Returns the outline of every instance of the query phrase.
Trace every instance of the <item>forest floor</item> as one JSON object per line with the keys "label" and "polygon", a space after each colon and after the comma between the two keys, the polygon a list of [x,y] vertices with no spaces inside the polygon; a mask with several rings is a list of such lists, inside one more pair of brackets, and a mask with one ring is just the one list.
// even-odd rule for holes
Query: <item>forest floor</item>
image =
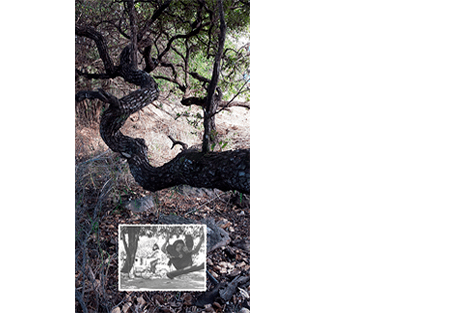
{"label": "forest floor", "polygon": [[[250,312],[250,196],[237,193],[178,186],[153,193],[142,189],[134,180],[125,161],[117,154],[109,150],[100,137],[97,123],[83,124],[76,121],[75,141],[75,312],[134,312],[138,313],[171,312],[195,313],[200,312]],[[118,291],[118,224],[159,224],[159,217],[174,215],[198,221],[205,218],[213,218],[218,226],[228,232],[231,240],[228,244],[207,253],[207,270],[220,284],[207,280],[207,292],[168,291],[164,292]],[[191,146],[201,143],[201,126],[195,123],[199,110],[195,106],[191,109],[163,101],[150,105],[130,118],[121,131],[130,136],[144,138],[149,148],[149,161],[154,166],[159,166],[175,157],[181,149],[178,145],[171,150],[172,143],[168,135]],[[249,133],[249,112],[244,108],[232,108],[230,112],[219,113],[216,120],[221,144],[225,145],[224,150],[250,147]],[[132,212],[122,205],[127,201],[153,195],[154,206],[142,212]],[[220,292],[234,286],[234,293],[226,295]],[[236,286],[232,283],[241,277],[248,278]]]}

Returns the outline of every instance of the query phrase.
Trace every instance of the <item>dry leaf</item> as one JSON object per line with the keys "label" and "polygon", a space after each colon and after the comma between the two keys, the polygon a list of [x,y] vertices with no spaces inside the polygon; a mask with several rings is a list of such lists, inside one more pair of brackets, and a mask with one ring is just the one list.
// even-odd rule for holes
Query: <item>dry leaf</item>
{"label": "dry leaf", "polygon": [[225,229],[228,227],[229,227],[233,224],[226,219],[224,218],[217,223],[220,227],[220,228]]}
{"label": "dry leaf", "polygon": [[142,296],[141,296],[137,298],[137,300],[141,307],[144,306],[144,305],[146,302]]}
{"label": "dry leaf", "polygon": [[174,301],[170,301],[172,302],[169,302],[169,304],[171,307],[175,307],[174,308],[179,306],[179,304]]}
{"label": "dry leaf", "polygon": [[131,302],[128,302],[124,304],[122,308],[122,312],[125,313],[127,312],[131,305]]}
{"label": "dry leaf", "polygon": [[121,311],[119,307],[114,308],[111,312],[112,313],[121,313]]}
{"label": "dry leaf", "polygon": [[215,311],[211,304],[207,304],[206,303],[204,312],[209,313],[215,312]]}
{"label": "dry leaf", "polygon": [[183,296],[183,300],[184,300],[183,304],[187,306],[193,305],[192,304],[192,295],[188,293],[185,293]]}
{"label": "dry leaf", "polygon": [[218,278],[218,274],[211,270],[209,270],[209,272],[213,277]]}
{"label": "dry leaf", "polygon": [[160,305],[164,303],[164,300],[162,296],[160,295],[155,295],[154,298],[156,302],[157,305]]}
{"label": "dry leaf", "polygon": [[232,277],[235,277],[239,275],[241,272],[242,271],[238,268],[237,268],[233,270],[228,274]]}
{"label": "dry leaf", "polygon": [[218,302],[214,302],[213,305],[214,306],[219,309],[222,309],[222,307]]}

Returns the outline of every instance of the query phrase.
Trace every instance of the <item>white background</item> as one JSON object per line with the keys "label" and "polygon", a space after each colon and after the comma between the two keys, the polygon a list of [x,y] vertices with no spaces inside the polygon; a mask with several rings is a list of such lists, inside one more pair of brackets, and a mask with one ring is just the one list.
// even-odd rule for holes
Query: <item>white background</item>
{"label": "white background", "polygon": [[[456,157],[455,141],[456,23],[454,1],[265,1],[253,0],[251,15],[252,160],[251,229],[251,283],[252,313],[454,313],[456,289],[455,219]],[[74,312],[74,3],[62,1],[8,1],[2,5],[2,82],[1,87],[2,133],[2,263],[3,275],[2,309],[16,312],[29,311]],[[286,260],[277,260],[277,253]]]}

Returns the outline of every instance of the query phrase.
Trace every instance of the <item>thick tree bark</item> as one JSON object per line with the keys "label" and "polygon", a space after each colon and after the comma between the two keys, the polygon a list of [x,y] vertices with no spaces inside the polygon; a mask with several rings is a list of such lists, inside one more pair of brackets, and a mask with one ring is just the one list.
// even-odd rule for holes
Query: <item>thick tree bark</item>
{"label": "thick tree bark", "polygon": [[236,190],[248,194],[250,191],[250,154],[249,150],[236,150],[219,153],[211,152],[205,153],[199,152],[183,151],[171,161],[160,167],[156,168],[138,158],[129,161],[130,170],[136,181],[146,190],[155,191],[172,186],[184,184],[196,187],[216,188],[223,191]]}
{"label": "thick tree bark", "polygon": [[84,91],[76,93],[76,100],[80,101],[84,99],[97,98],[110,104],[109,108],[102,114],[100,125],[100,133],[104,141],[112,150],[120,153],[127,159],[131,172],[137,183],[147,190],[155,191],[174,186],[184,184],[196,187],[216,188],[223,191],[236,190],[248,194],[250,190],[250,150],[244,150],[228,151],[219,153],[213,152],[204,153],[185,150],[178,155],[174,159],[160,167],[154,167],[148,163],[147,148],[144,140],[140,138],[131,138],[121,133],[120,129],[131,114],[139,110],[150,103],[158,97],[158,91],[155,81],[143,71],[143,77],[151,85],[147,88],[147,83],[138,81],[142,76],[138,73],[131,73],[125,79],[130,82],[135,82],[143,87],[120,99],[102,90],[96,91]]}

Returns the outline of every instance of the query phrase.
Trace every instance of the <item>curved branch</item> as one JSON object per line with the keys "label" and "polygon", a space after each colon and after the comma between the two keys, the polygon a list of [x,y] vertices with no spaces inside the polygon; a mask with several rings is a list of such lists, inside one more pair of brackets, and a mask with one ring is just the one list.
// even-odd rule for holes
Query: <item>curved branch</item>
{"label": "curved branch", "polygon": [[142,40],[142,38],[151,26],[158,18],[169,6],[172,1],[173,0],[167,0],[155,11],[151,17],[147,22],[143,28],[138,34],[138,42]]}
{"label": "curved branch", "polygon": [[185,93],[186,89],[186,87],[178,82],[177,79],[173,79],[163,76],[158,75],[154,77],[157,79],[160,79],[168,81],[177,85],[178,89]]}
{"label": "curved branch", "polygon": [[167,45],[163,51],[158,55],[157,60],[161,60],[166,53],[171,49],[171,46],[174,41],[178,39],[184,39],[192,37],[197,35],[201,30],[204,27],[211,24],[210,22],[202,24],[200,23],[202,22],[198,22],[195,26],[189,33],[185,34],[181,34],[173,36],[168,42]]}
{"label": "curved branch", "polygon": [[149,73],[153,71],[158,65],[158,60],[154,58],[151,57],[151,55],[152,45],[147,45],[144,49],[142,53],[143,56],[145,61],[146,67],[145,65],[144,71],[148,72]]}
{"label": "curved branch", "polygon": [[210,80],[207,78],[203,76],[196,72],[188,72],[188,74],[192,76],[194,78],[203,83],[210,83]]}
{"label": "curved branch", "polygon": [[[119,99],[101,89],[97,91],[81,91],[76,94],[76,101],[81,101],[85,99],[99,99],[110,104],[108,108],[102,115],[100,123],[100,135],[109,148],[126,158],[131,172],[137,183],[147,190],[155,191],[174,186],[184,184],[196,187],[216,188],[223,191],[234,190],[249,194],[250,190],[250,150],[225,151],[220,153],[212,152],[197,152],[190,150],[185,150],[179,154],[172,160],[160,167],[153,167],[149,162],[147,155],[148,148],[143,138],[132,138],[123,134],[120,130],[130,115],[146,106],[159,97],[158,85],[148,73],[140,70],[133,70],[130,64],[121,63],[119,72],[125,80],[140,86],[139,89]],[[130,51],[128,45],[121,54],[121,59],[124,63],[129,61]]]}
{"label": "curved branch", "polygon": [[185,106],[197,105],[203,107],[205,107],[204,106],[206,102],[206,98],[194,97],[189,97],[181,100],[181,104]]}
{"label": "curved branch", "polygon": [[169,134],[168,137],[173,143],[172,147],[170,148],[173,149],[175,145],[181,145],[183,149],[183,150],[187,150],[188,149],[188,145],[187,144],[180,141],[176,140],[172,137]]}
{"label": "curved branch", "polygon": [[111,58],[109,55],[107,45],[104,38],[101,33],[95,30],[93,27],[75,24],[75,31],[76,35],[86,37],[91,39],[95,41],[100,57],[102,60],[106,71],[108,75],[112,75],[116,72],[116,68],[113,63]]}
{"label": "curved branch", "polygon": [[104,79],[113,78],[113,76],[106,73],[87,73],[77,69],[75,69],[77,74],[84,77],[88,79]]}

